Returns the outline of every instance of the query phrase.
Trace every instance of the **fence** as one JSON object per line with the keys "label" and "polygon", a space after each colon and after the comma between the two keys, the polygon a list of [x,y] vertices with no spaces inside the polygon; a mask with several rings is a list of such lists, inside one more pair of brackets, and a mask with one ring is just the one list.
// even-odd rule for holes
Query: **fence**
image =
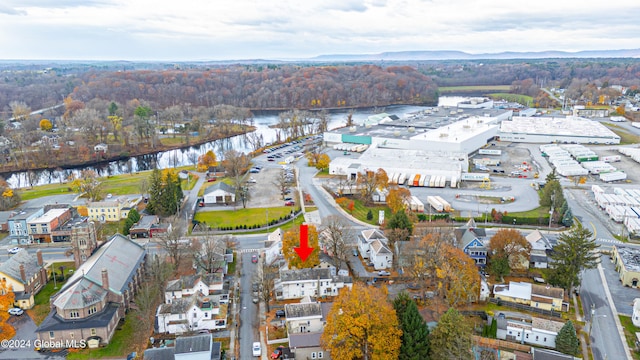
{"label": "fence", "polygon": [[491,298],[489,300],[490,302],[498,305],[502,305],[524,311],[529,311],[544,315],[549,316],[560,318],[562,317],[562,313],[557,311],[550,310],[546,310],[529,306],[528,305],[520,304],[499,299]]}

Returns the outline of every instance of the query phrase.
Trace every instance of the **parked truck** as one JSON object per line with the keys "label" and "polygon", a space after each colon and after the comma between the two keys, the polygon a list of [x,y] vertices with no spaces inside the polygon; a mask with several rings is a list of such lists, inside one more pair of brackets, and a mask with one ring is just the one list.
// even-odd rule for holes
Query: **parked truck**
{"label": "parked truck", "polygon": [[614,171],[616,172],[601,173],[599,176],[601,181],[606,182],[618,181],[627,179],[627,174],[621,171]]}
{"label": "parked truck", "polygon": [[611,162],[617,162],[621,161],[621,156],[619,155],[614,155],[610,156],[606,156],[602,157],[602,161],[610,163]]}
{"label": "parked truck", "polygon": [[443,211],[446,212],[450,212],[451,210],[451,206],[446,200],[439,196],[435,196],[435,197],[443,206]]}
{"label": "parked truck", "polygon": [[432,208],[438,212],[443,212],[444,210],[444,205],[438,200],[436,196],[427,196],[427,201]]}
{"label": "parked truck", "polygon": [[428,175],[421,175],[421,176],[419,180],[419,186],[422,187],[426,186],[428,185],[430,176]]}
{"label": "parked truck", "polygon": [[409,209],[410,210],[414,212],[420,212],[420,213],[424,212],[424,203],[421,202],[416,196],[412,196],[406,200],[406,204]]}
{"label": "parked truck", "polygon": [[413,184],[411,185],[415,187],[420,186],[420,184],[421,174],[415,174],[413,179],[411,183]]}

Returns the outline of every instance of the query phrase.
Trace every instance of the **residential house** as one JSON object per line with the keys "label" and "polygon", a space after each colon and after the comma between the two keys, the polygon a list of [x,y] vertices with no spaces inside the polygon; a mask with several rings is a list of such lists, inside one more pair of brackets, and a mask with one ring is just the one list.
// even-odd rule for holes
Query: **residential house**
{"label": "residential house", "polygon": [[108,145],[103,143],[101,143],[94,146],[94,151],[97,152],[105,152],[105,154],[108,150]]}
{"label": "residential house", "polygon": [[131,238],[152,238],[156,235],[171,232],[172,227],[170,223],[165,224],[161,224],[158,216],[154,215],[143,215],[137,223],[132,226],[129,230],[129,234]]}
{"label": "residential house", "polygon": [[269,234],[265,243],[264,260],[267,265],[271,265],[275,261],[279,259],[283,259],[282,246],[282,238],[283,234],[281,229],[278,228]]}
{"label": "residential house", "polygon": [[329,269],[330,271],[330,275],[334,277],[337,273],[337,268],[333,265],[333,261],[331,257],[326,253],[321,251],[320,253],[319,251],[319,264],[314,267],[314,268],[319,269]]}
{"label": "residential house", "polygon": [[326,318],[334,303],[322,302],[312,302],[308,296],[302,299],[300,303],[288,304],[285,305],[286,325],[289,341],[289,348],[294,350],[296,359],[330,359],[329,353],[322,348],[320,342],[320,338],[323,332],[326,322]]}
{"label": "residential house", "polygon": [[392,267],[393,257],[393,253],[380,239],[376,239],[371,242],[370,247],[370,253],[369,258],[375,270],[381,270],[386,269]]}
{"label": "residential house", "polygon": [[142,196],[132,197],[123,196],[105,201],[90,202],[87,206],[88,215],[91,220],[103,222],[115,222],[127,217],[130,210],[136,207],[138,203],[142,200]]}
{"label": "residential house", "polygon": [[485,229],[476,227],[475,221],[471,218],[465,225],[454,230],[454,234],[456,238],[457,245],[469,256],[474,260],[477,266],[481,267],[485,267],[487,263],[487,254],[488,250],[484,243],[483,239],[486,235]]}
{"label": "residential house", "polygon": [[51,299],[52,310],[36,330],[37,339],[43,342],[60,341],[68,343],[72,340],[86,340],[89,347],[109,344],[118,325],[133,302],[143,280],[146,256],[146,251],[142,246],[119,234],[115,234],[92,254],[74,273],[57,293]]}
{"label": "residential house", "polygon": [[165,303],[170,304],[173,300],[193,296],[191,295],[206,296],[218,296],[220,303],[228,303],[229,299],[229,291],[228,286],[223,282],[223,273],[210,273],[208,274],[194,275],[184,276],[178,279],[170,280],[167,284],[165,291]]}
{"label": "residential house", "polygon": [[143,360],[217,360],[221,360],[221,343],[212,341],[212,334],[200,334],[192,336],[181,336],[176,338],[175,342],[175,346],[169,347],[155,347],[144,350]]}
{"label": "residential house", "polygon": [[310,269],[291,270],[280,270],[280,274],[279,279],[276,279],[274,287],[277,300],[300,299],[306,296],[336,296],[339,289],[346,287],[351,288],[353,284],[352,278],[345,276],[331,276],[330,269]]}
{"label": "residential house", "polygon": [[0,265],[0,280],[13,290],[15,297],[14,305],[24,309],[31,309],[35,304],[34,297],[44,286],[47,282],[48,276],[43,259],[41,250],[37,251],[36,256],[29,254],[26,250],[22,250],[13,255],[6,261]]}
{"label": "residential house", "polygon": [[161,304],[158,308],[156,314],[156,325],[155,332],[161,334],[180,334],[202,330],[219,330],[227,327],[228,305],[220,303],[219,296],[213,295],[193,295],[187,297],[172,299],[170,303]]}
{"label": "residential house", "polygon": [[568,304],[564,302],[564,289],[522,282],[511,282],[507,285],[502,284],[498,285],[494,285],[493,291],[495,299],[527,305],[531,307],[552,311],[568,311]]}
{"label": "residential house", "polygon": [[636,327],[640,327],[640,298],[634,298],[633,303],[632,322]]}
{"label": "residential house", "polygon": [[540,318],[521,313],[507,312],[497,312],[495,316],[497,323],[497,339],[506,340],[551,348],[555,348],[557,334],[564,325],[564,323]]}
{"label": "residential house", "polygon": [[55,208],[49,210],[41,216],[32,219],[27,222],[29,238],[34,243],[48,243],[52,242],[51,235],[52,231],[57,229],[60,226],[64,224],[72,218],[72,211],[68,208]]}
{"label": "residential house", "polygon": [[525,236],[526,240],[531,244],[531,249],[529,261],[529,268],[549,268],[549,255],[552,250],[552,246],[548,239],[538,230],[534,230],[534,231]]}
{"label": "residential house", "polygon": [[218,182],[213,185],[208,187],[204,191],[203,200],[205,204],[229,204],[235,202],[235,192],[233,187],[223,182]]}
{"label": "residential house", "polygon": [[368,229],[362,231],[358,236],[358,248],[361,255],[364,259],[369,259],[371,255],[371,245],[375,240],[379,240],[385,244],[388,243],[388,239],[387,239],[382,231],[378,229]]}
{"label": "residential house", "polygon": [[579,360],[582,359],[556,351],[552,350],[533,347],[531,347],[531,354],[533,360]]}
{"label": "residential house", "polygon": [[640,279],[640,250],[627,247],[620,247],[613,245],[611,255],[616,271],[619,273],[619,278],[623,286],[638,288]]}
{"label": "residential house", "polygon": [[12,243],[25,244],[31,243],[28,231],[29,227],[26,223],[44,214],[44,208],[25,208],[27,209],[20,210],[14,213],[7,221],[7,226],[9,230],[9,236]]}

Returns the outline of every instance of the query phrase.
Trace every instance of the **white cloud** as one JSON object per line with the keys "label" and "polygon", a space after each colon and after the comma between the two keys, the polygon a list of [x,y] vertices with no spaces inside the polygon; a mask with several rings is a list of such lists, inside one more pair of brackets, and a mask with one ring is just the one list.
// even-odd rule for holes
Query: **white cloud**
{"label": "white cloud", "polygon": [[607,2],[541,0],[531,4],[504,0],[312,0],[305,2],[294,0],[267,1],[231,0],[204,1],[200,0],[165,1],[159,0],[9,0],[0,5],[0,44],[5,58],[76,59],[84,58],[107,59],[176,59],[291,58],[333,53],[375,53],[387,51],[426,50],[457,50],[475,52],[612,49],[637,48],[640,43],[640,23],[633,17],[640,12],[640,2],[633,0],[617,0],[615,6]]}

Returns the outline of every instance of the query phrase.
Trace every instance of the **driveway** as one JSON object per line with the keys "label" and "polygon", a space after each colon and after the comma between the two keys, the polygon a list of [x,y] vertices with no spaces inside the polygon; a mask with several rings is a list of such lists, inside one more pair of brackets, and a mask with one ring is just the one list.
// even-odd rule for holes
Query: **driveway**
{"label": "driveway", "polygon": [[8,321],[16,330],[16,334],[12,339],[15,343],[10,342],[8,348],[3,345],[0,349],[0,359],[8,359],[12,360],[23,359],[37,359],[62,360],[66,358],[65,353],[63,352],[56,354],[42,354],[35,351],[36,339],[35,331],[37,327],[31,318],[26,313],[21,316],[11,316]]}

